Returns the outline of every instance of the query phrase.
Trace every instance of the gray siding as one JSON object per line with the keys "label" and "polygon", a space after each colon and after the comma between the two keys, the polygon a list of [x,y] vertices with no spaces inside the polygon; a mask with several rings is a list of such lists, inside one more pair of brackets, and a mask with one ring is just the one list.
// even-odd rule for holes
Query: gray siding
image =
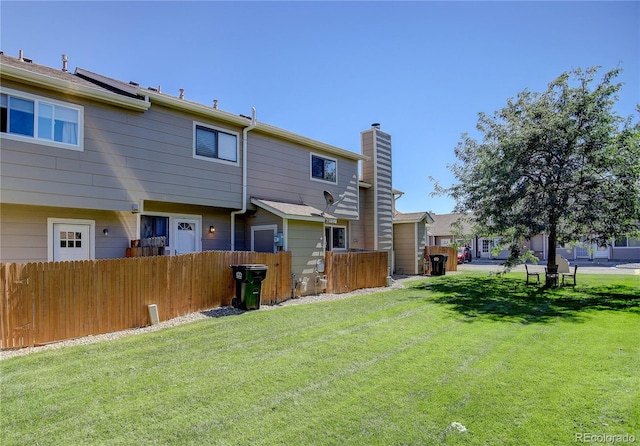
{"label": "gray siding", "polygon": [[614,260],[631,260],[638,261],[640,258],[640,248],[636,247],[611,247],[611,258]]}
{"label": "gray siding", "polygon": [[[8,203],[42,205],[108,210],[131,210],[131,204],[146,200],[195,204],[238,209],[241,205],[241,167],[194,159],[192,155],[193,120],[205,121],[199,118],[175,112],[156,104],[144,114],[81,100],[72,102],[84,106],[84,120],[85,132],[84,151],[75,151],[2,138],[2,201]],[[3,85],[14,89],[69,102],[69,98],[32,88],[21,88],[16,85]],[[209,123],[221,127],[219,123]]]}
{"label": "gray siding", "polygon": [[307,294],[311,294],[315,292],[322,292],[322,290],[315,288],[315,277],[322,274],[316,273],[316,262],[320,259],[324,260],[323,237],[323,223],[300,221],[289,221],[288,226],[288,249],[292,254],[292,274],[296,274],[296,279],[303,277],[308,277],[308,283]]}
{"label": "gray siding", "polygon": [[[330,213],[341,218],[358,219],[358,162],[333,155],[325,155],[321,152],[283,141],[277,140],[261,133],[251,131],[248,135],[248,194],[252,197],[264,198],[294,202],[300,202],[317,208],[322,211],[325,207],[324,190],[330,191],[336,200],[345,192],[345,198],[331,208]],[[311,180],[310,175],[310,162],[311,152],[330,158],[337,159],[338,184],[326,182]]]}
{"label": "gray siding", "polygon": [[403,274],[419,274],[423,272],[423,266],[424,250],[426,243],[426,231],[424,221],[417,223],[403,223],[394,225],[394,249],[395,269],[396,273]]}
{"label": "gray siding", "polygon": [[[52,218],[90,220],[95,222],[96,233],[95,240],[89,241],[95,244],[95,255],[97,259],[125,257],[126,248],[130,246],[130,240],[136,238],[136,216],[128,212],[96,211],[79,209],[18,205],[2,203],[0,207],[0,212],[2,216],[2,224],[0,228],[0,253],[2,262],[11,262],[22,263],[48,260],[47,219]],[[103,235],[103,228],[109,228],[109,236]]]}
{"label": "gray siding", "polygon": [[416,242],[415,233],[416,227],[414,223],[405,223],[403,224],[396,224],[394,227],[394,248],[395,270],[396,274],[416,274]]}
{"label": "gray siding", "polygon": [[374,249],[389,251],[393,251],[393,200],[391,154],[391,136],[381,130],[373,128],[361,133],[362,150],[363,154],[368,156],[372,159],[363,163],[363,180],[372,184],[372,189],[366,193],[366,210],[373,209],[368,213],[374,225]]}
{"label": "gray siding", "polygon": [[[156,212],[164,214],[183,215],[194,215],[202,217],[201,239],[203,251],[218,250],[230,250],[230,212],[223,209],[219,209],[203,206],[197,206],[177,203],[151,202],[145,202],[145,215],[152,215]],[[216,228],[214,233],[209,233],[209,227],[213,225]],[[240,228],[243,225],[239,224]]]}

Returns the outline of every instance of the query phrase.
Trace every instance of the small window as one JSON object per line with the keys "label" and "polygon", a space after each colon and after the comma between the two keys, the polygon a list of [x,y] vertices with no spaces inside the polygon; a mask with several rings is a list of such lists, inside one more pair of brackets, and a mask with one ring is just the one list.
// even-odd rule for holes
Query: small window
{"label": "small window", "polygon": [[312,154],[311,157],[311,178],[313,179],[337,183],[337,160],[319,156]]}
{"label": "small window", "polygon": [[229,161],[227,162],[237,163],[238,159],[238,135],[232,132],[222,131],[218,129],[200,124],[195,124],[194,129],[194,157],[199,159]]}
{"label": "small window", "polygon": [[338,250],[347,250],[346,233],[346,227],[336,226],[325,226],[325,249],[329,251]]}
{"label": "small window", "polygon": [[0,95],[0,133],[21,138],[32,138],[44,144],[81,150],[83,130],[83,108],[81,107],[10,90],[4,90]]}

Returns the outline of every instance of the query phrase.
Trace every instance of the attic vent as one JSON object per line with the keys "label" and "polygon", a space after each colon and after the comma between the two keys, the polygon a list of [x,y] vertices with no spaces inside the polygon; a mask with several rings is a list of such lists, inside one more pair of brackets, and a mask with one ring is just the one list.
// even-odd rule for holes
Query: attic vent
{"label": "attic vent", "polygon": [[380,129],[381,124],[379,123],[372,123],[371,126],[373,128]]}
{"label": "attic vent", "polygon": [[135,87],[139,86],[139,83],[132,81],[130,81],[129,84],[133,86],[137,86]]}
{"label": "attic vent", "polygon": [[157,92],[157,89],[153,87],[148,87],[148,90],[152,91]]}

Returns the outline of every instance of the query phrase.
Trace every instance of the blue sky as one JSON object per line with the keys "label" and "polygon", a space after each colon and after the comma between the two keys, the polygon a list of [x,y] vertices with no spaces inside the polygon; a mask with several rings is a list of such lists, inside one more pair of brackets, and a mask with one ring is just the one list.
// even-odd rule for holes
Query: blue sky
{"label": "blue sky", "polygon": [[352,151],[360,152],[360,132],[379,121],[382,129],[392,135],[394,187],[406,193],[397,203],[400,212],[432,211],[438,213],[450,213],[455,203],[445,197],[430,197],[433,187],[427,177],[433,176],[446,186],[454,180],[446,165],[455,162],[454,149],[464,131],[476,136],[475,129],[479,112],[494,112],[522,90],[541,91],[563,71],[597,65],[607,70],[618,66],[624,70],[618,80],[624,83],[617,109],[622,116],[633,115],[640,100],[640,1],[607,2],[456,2],[337,2],[244,2],[93,1],[39,2],[1,0],[0,9],[0,50],[16,57],[20,49],[36,63],[59,68],[62,53],[69,55],[69,70],[79,67],[121,80],[138,82],[142,86],[161,86],[163,92],[177,95],[183,87],[187,99],[207,104],[218,98],[220,110],[249,115],[256,106],[258,120]]}

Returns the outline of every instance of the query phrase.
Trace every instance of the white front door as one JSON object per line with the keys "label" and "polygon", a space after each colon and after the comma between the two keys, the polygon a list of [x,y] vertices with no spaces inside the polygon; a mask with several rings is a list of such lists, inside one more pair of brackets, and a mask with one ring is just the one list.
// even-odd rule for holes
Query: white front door
{"label": "white front door", "polygon": [[184,254],[198,251],[198,243],[200,231],[199,228],[199,221],[194,219],[175,218],[175,254]]}
{"label": "white front door", "polygon": [[91,243],[90,236],[90,224],[75,224],[53,223],[53,261],[68,261],[89,260]]}
{"label": "white front door", "polygon": [[594,244],[594,252],[593,256],[595,260],[596,258],[600,259],[609,259],[609,245],[603,246],[599,246],[596,244]]}

